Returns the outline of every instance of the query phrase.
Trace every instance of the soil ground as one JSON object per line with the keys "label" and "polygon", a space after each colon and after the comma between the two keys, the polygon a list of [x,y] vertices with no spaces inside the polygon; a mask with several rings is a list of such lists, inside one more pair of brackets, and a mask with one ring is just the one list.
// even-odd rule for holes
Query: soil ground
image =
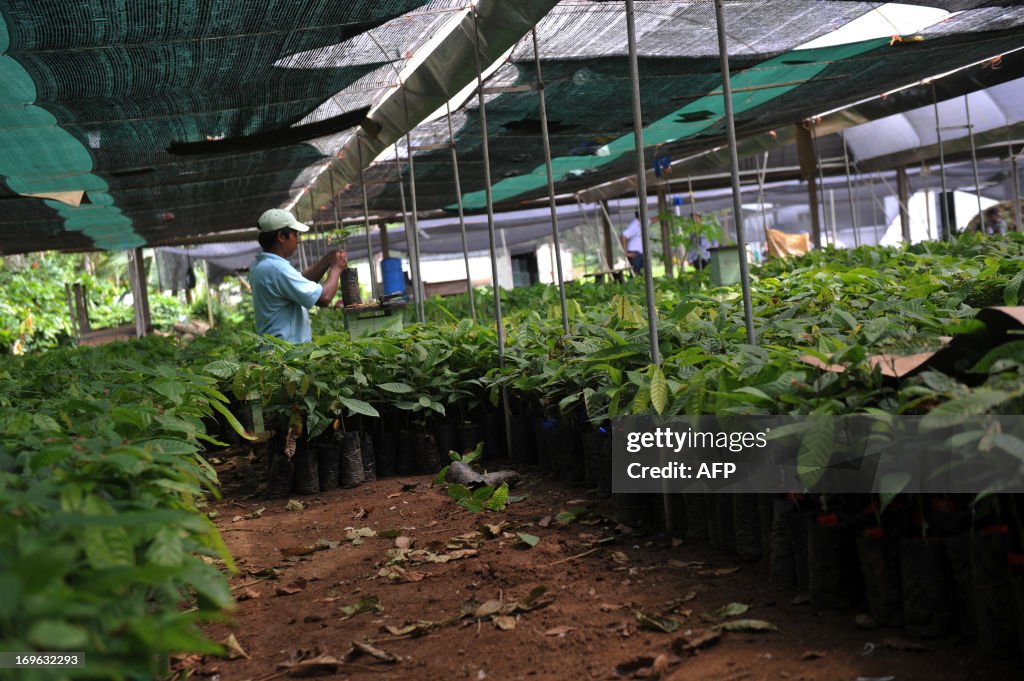
{"label": "soil ground", "polygon": [[[913,641],[901,629],[858,629],[854,612],[820,612],[808,604],[794,605],[794,594],[769,584],[767,562],[745,563],[706,544],[681,541],[655,531],[632,531],[615,523],[612,500],[540,475],[528,475],[512,494],[527,496],[503,511],[474,514],[456,505],[428,476],[389,478],[300,498],[302,510],[287,510],[288,499],[246,498],[257,472],[242,458],[219,466],[225,497],[209,506],[241,571],[231,582],[239,602],[229,621],[207,625],[207,634],[220,642],[232,635],[246,656],[235,659],[191,656],[175,660],[175,666],[196,681],[267,681],[314,669],[278,667],[325,654],[324,677],[383,681],[452,679],[529,681],[634,678],[724,681],[937,681],[1024,679],[1021,663],[993,660],[972,643],[955,639]],[[746,613],[725,620],[754,619],[771,623],[778,631],[752,632],[716,631],[710,613],[732,602],[750,606]],[[402,562],[393,578],[378,576],[399,539],[421,549],[457,557],[445,563]],[[672,618],[681,625],[672,634],[648,629],[640,625],[636,613]],[[352,653],[353,642],[370,643],[394,662]],[[380,608],[347,617],[344,609],[374,596]],[[553,519],[559,512],[582,507],[587,511],[565,526]],[[378,534],[352,542],[346,533],[368,527]],[[518,539],[518,531],[541,538],[532,549]],[[402,635],[404,625],[430,621],[414,633]],[[703,635],[712,637],[702,649],[685,651]],[[288,558],[283,553],[301,553],[319,543],[327,549]],[[503,524],[494,538],[483,524]],[[539,586],[546,592],[529,603],[528,596]]]}

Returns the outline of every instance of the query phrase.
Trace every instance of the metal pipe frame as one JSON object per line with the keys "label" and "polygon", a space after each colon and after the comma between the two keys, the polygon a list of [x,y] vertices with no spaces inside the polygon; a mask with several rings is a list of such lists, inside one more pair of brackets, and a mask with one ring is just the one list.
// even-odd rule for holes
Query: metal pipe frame
{"label": "metal pipe frame", "polygon": [[974,132],[970,114],[969,99],[968,95],[964,95],[964,101],[971,154],[971,159],[978,207],[979,223],[979,231],[985,234],[986,222],[984,213],[982,209],[980,179],[977,164],[976,149],[974,141]]}
{"label": "metal pipe frame", "polygon": [[449,134],[454,181],[462,246],[464,259],[468,295],[471,317],[474,322],[477,320],[473,287],[470,272],[466,228],[464,214],[464,208],[461,187],[459,166],[451,115],[450,103],[446,102],[446,115]]}
{"label": "metal pipe frame", "polygon": [[[499,368],[503,370],[505,366],[505,331],[502,314],[500,286],[498,280],[492,180],[490,165],[488,127],[482,73],[480,36],[478,11],[474,5],[472,10],[474,22],[474,33],[476,44],[474,55],[477,79],[477,91],[481,130],[481,149],[483,165],[487,221],[492,277],[492,284],[495,308],[495,320],[498,350]],[[506,441],[506,451],[509,455],[512,451],[511,438],[511,415],[507,387],[502,383],[501,392]]]}
{"label": "metal pipe frame", "polygon": [[415,251],[417,279],[413,282],[417,292],[416,304],[417,318],[420,323],[425,323],[425,310],[424,303],[425,291],[422,276],[420,244],[418,226],[418,220],[417,197],[415,181],[415,166],[411,141],[411,136],[407,133],[406,138],[409,173],[411,213],[412,226],[411,233]]}
{"label": "metal pipe frame", "polygon": [[[414,282],[417,276],[418,260],[414,257],[412,240],[410,234],[407,206],[405,198],[404,183],[402,179],[402,166],[400,160],[398,143],[395,141],[394,148],[400,195],[400,200],[402,209],[404,236],[406,243],[406,251],[408,255],[410,264],[410,274]],[[416,308],[416,301],[420,295],[415,283],[413,285],[414,311]]]}
{"label": "metal pipe frame", "polygon": [[935,119],[940,168],[941,186],[941,196],[939,201],[942,214],[942,220],[941,237],[943,241],[948,241],[951,237],[951,227],[945,198],[947,193],[947,186],[946,171],[941,130],[939,110],[937,102],[937,96],[934,82],[932,82],[933,103],[935,115]]}
{"label": "metal pipe frame", "polygon": [[842,141],[849,202],[850,202],[851,220],[852,220],[854,244],[855,248],[860,246],[858,218],[851,173],[850,170],[848,149],[844,130],[842,134]]}
{"label": "metal pipe frame", "polygon": [[757,343],[753,325],[749,275],[741,198],[737,144],[733,112],[726,29],[723,4],[723,0],[715,0],[715,8],[722,77],[722,84],[728,144],[729,148],[734,211],[744,310],[744,317],[748,344],[753,345]]}
{"label": "metal pipe frame", "polygon": [[[364,230],[366,242],[368,263],[369,267],[369,274],[371,281],[371,293],[374,298],[380,298],[377,279],[372,246],[371,229],[369,219],[368,196],[365,180],[364,164],[362,145],[357,143],[359,172],[364,216]],[[335,221],[337,229],[337,208],[335,203]],[[332,179],[332,194],[333,192],[333,177]]]}
{"label": "metal pipe frame", "polygon": [[1021,217],[1020,194],[1018,176],[1017,156],[1013,151],[1012,145],[1009,145],[1011,170],[1012,193],[1014,205],[1014,214],[1016,229],[1019,231],[1024,231],[1024,225],[1021,224]]}
{"label": "metal pipe frame", "polygon": [[479,16],[474,6],[473,12],[475,37],[476,41],[475,60],[477,75],[477,85],[478,105],[482,131],[481,142],[485,191],[487,222],[492,273],[492,279],[495,304],[495,312],[499,357],[499,367],[503,369],[505,365],[505,330],[503,324],[500,289],[498,279],[492,182],[490,166],[488,129],[480,52]]}
{"label": "metal pipe frame", "polygon": [[637,193],[643,252],[644,274],[650,342],[650,355],[652,364],[660,365],[661,361],[657,328],[657,317],[652,270],[651,243],[648,222],[646,171],[638,61],[633,0],[625,0],[630,77],[632,89],[632,104],[637,176]]}
{"label": "metal pipe frame", "polygon": [[555,261],[561,308],[561,316],[563,331],[565,335],[569,334],[567,306],[561,257],[561,247],[559,235],[551,152],[544,86],[536,30],[535,26],[531,31],[532,36],[536,74],[536,86],[537,90],[543,142],[552,227],[552,235],[555,252]]}

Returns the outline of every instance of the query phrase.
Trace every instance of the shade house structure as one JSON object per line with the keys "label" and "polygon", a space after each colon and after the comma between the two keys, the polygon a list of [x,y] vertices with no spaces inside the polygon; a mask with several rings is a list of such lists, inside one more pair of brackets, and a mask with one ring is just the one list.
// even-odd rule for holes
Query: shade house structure
{"label": "shade house structure", "polygon": [[[172,7],[87,0],[68,13],[65,2],[0,0],[0,160],[3,254],[47,250],[125,249],[253,239],[255,219],[268,207],[285,206],[320,230],[359,224],[366,233],[348,242],[354,259],[404,247],[419,291],[422,287],[417,263],[433,228],[460,235],[443,241],[453,254],[484,247],[472,235],[486,225],[488,252],[498,247],[503,212],[550,207],[546,229],[507,230],[505,245],[560,238],[559,206],[569,205],[597,220],[601,200],[629,201],[644,214],[658,192],[695,197],[731,186],[733,214],[743,214],[749,186],[759,178],[773,206],[813,188],[809,211],[816,243],[858,243],[867,214],[885,200],[862,198],[870,179],[877,194],[908,195],[928,183],[936,195],[969,185],[999,187],[990,199],[1015,192],[1020,117],[1019,86],[1024,10],[1015,3],[950,0],[904,5],[859,2],[776,0],[755,3],[542,1],[249,2],[179,3]],[[947,211],[934,210],[932,235],[954,228]],[[975,181],[953,181],[967,164]],[[377,225],[403,223],[384,236]]]}

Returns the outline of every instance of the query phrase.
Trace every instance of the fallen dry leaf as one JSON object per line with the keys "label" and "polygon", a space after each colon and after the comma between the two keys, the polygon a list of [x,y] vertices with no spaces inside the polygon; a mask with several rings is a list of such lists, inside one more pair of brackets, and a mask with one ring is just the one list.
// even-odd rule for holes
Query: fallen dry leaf
{"label": "fallen dry leaf", "polygon": [[499,630],[506,631],[515,629],[517,622],[516,618],[512,616],[502,615],[493,617],[492,621]]}
{"label": "fallen dry leaf", "polygon": [[352,659],[363,655],[367,655],[391,664],[398,662],[398,658],[394,655],[369,644],[357,641],[352,641],[352,647],[346,657],[346,659]]}
{"label": "fallen dry leaf", "polygon": [[668,567],[681,568],[691,568],[702,567],[706,564],[702,561],[681,561],[673,559],[667,562]]}
{"label": "fallen dry leaf", "polygon": [[313,546],[293,546],[291,547],[286,547],[278,549],[282,556],[287,557],[295,557],[309,555],[321,549]]}
{"label": "fallen dry leaf", "polygon": [[352,519],[359,520],[365,519],[369,514],[370,510],[360,507],[353,513]]}
{"label": "fallen dry leaf", "polygon": [[928,650],[925,645],[905,639],[896,637],[888,637],[882,640],[882,645],[887,648],[894,650],[920,652]]}
{"label": "fallen dry leaf", "polygon": [[712,569],[710,570],[701,570],[696,572],[697,576],[708,577],[717,577],[729,575],[739,571],[740,567],[736,567]]}
{"label": "fallen dry leaf", "polygon": [[286,511],[302,511],[305,507],[302,502],[293,499],[288,501],[285,508]]}
{"label": "fallen dry leaf", "polygon": [[291,595],[302,592],[306,588],[307,582],[305,578],[300,578],[286,585],[276,587],[275,592],[277,596],[284,596]]}
{"label": "fallen dry leaf", "polygon": [[681,636],[674,639],[671,646],[672,651],[677,655],[681,655],[709,647],[718,643],[721,639],[722,635],[720,631],[709,629],[697,629],[693,630],[688,630]]}
{"label": "fallen dry leaf", "polygon": [[400,536],[395,538],[395,547],[403,549],[408,549],[412,547],[415,541],[414,539],[406,536]]}
{"label": "fallen dry leaf", "polygon": [[250,659],[250,657],[242,648],[233,634],[229,634],[227,638],[221,642],[226,649],[224,657],[230,660],[238,659],[242,658],[246,659]]}
{"label": "fallen dry leaf", "polygon": [[333,656],[320,653],[318,648],[316,651],[300,651],[289,660],[278,664],[276,668],[287,672],[290,676],[299,677],[336,673],[342,663],[339,659]]}
{"label": "fallen dry leaf", "polygon": [[553,519],[552,516],[544,516],[537,523],[539,527],[546,528],[550,525]]}
{"label": "fallen dry leaf", "polygon": [[260,597],[260,593],[252,589],[246,589],[241,592],[235,596],[237,601],[243,601],[255,599]]}
{"label": "fallen dry leaf", "polygon": [[564,626],[555,627],[547,630],[543,633],[547,636],[554,636],[563,637],[567,634],[575,630],[575,627],[563,625]]}
{"label": "fallen dry leaf", "polygon": [[806,651],[801,655],[800,660],[803,661],[809,661],[817,659],[827,657],[827,651]]}

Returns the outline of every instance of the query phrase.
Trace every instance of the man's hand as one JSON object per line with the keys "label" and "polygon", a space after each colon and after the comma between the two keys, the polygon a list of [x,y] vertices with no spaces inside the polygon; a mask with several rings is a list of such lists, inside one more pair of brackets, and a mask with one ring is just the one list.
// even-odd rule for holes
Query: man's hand
{"label": "man's hand", "polygon": [[342,270],[347,269],[347,253],[343,250],[336,250],[328,254],[329,267]]}

